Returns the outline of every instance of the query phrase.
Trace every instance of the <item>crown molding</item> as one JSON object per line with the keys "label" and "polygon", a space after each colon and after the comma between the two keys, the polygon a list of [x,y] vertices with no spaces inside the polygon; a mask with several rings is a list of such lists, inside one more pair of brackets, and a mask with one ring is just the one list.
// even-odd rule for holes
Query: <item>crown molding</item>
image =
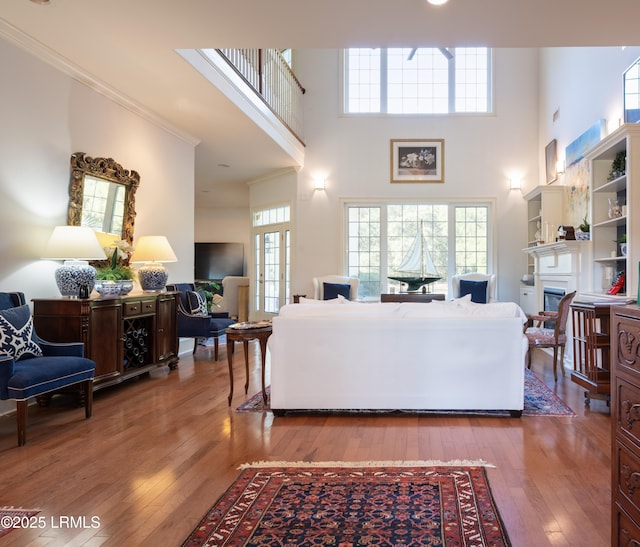
{"label": "crown molding", "polygon": [[127,96],[101,81],[50,48],[12,25],[0,17],[0,36],[4,38],[66,75],[111,100],[125,109],[171,134],[194,147],[200,143],[200,139],[183,131],[163,118],[157,115]]}

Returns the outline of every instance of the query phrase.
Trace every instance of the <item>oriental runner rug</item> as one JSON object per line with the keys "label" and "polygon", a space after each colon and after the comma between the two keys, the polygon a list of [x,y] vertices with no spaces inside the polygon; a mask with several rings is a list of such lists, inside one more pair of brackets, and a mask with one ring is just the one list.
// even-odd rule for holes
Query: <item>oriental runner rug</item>
{"label": "oriental runner rug", "polygon": [[[558,397],[552,390],[529,369],[525,369],[524,409],[522,416],[576,416],[575,412]],[[375,410],[369,411],[353,411],[343,410],[334,412],[341,413],[401,414],[420,414],[453,415],[460,414],[464,415],[495,416],[509,416],[509,412],[495,411],[438,411],[416,410],[380,411]],[[261,412],[270,410],[269,399],[266,406],[264,405],[261,392],[259,392],[237,408],[237,412]],[[269,395],[269,386],[265,389]],[[328,411],[314,411],[318,412],[330,412]]]}
{"label": "oriental runner rug", "polygon": [[325,462],[319,463],[263,462],[245,466],[241,474],[209,511],[182,545],[186,547],[203,546],[329,546],[350,547],[360,545],[391,546],[485,546],[498,547],[511,545],[491,492],[483,462],[407,462],[351,463]]}
{"label": "oriental runner rug", "polygon": [[28,509],[9,507],[0,507],[0,538],[10,533],[13,529],[22,528],[34,528],[36,523],[31,519],[41,511],[38,509]]}

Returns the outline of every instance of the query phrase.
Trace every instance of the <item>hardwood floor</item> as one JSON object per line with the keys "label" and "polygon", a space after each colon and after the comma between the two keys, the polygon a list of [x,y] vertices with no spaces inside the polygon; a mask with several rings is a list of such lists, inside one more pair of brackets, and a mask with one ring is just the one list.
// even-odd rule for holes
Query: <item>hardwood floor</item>
{"label": "hardwood floor", "polygon": [[[393,416],[289,416],[275,419],[271,413],[237,413],[234,409],[246,399],[242,387],[244,378],[241,345],[236,348],[235,368],[236,390],[231,408],[227,406],[228,380],[225,347],[222,343],[219,362],[213,362],[207,349],[199,349],[194,362],[190,354],[182,357],[177,371],[162,369],[131,383],[96,392],[92,419],[85,420],[82,408],[71,409],[60,400],[50,409],[30,408],[26,446],[16,447],[15,416],[0,417],[0,506],[39,508],[45,524],[41,529],[15,530],[0,540],[1,545],[26,546],[96,545],[161,547],[179,545],[238,474],[238,464],[260,460],[361,461],[378,460],[483,459],[496,466],[487,470],[494,496],[514,546],[604,546],[610,543],[610,414],[604,401],[595,401],[585,408],[581,389],[568,376],[559,379],[555,392],[577,413],[577,417],[525,417],[521,418]],[[553,387],[550,357],[536,350],[532,369]],[[252,376],[248,396],[259,391],[259,356],[256,343],[250,343]],[[75,517],[74,527],[67,526],[65,517]],[[99,519],[99,527],[92,528],[93,516]]]}

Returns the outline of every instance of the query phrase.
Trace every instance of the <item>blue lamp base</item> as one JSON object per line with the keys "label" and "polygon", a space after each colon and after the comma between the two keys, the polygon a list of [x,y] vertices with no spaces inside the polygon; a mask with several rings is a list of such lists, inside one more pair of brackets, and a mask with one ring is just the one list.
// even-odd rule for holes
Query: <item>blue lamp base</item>
{"label": "blue lamp base", "polygon": [[55,271],[55,278],[60,292],[62,296],[71,297],[78,297],[82,286],[86,284],[89,295],[94,287],[96,279],[96,269],[86,261],[80,260],[68,260]]}
{"label": "blue lamp base", "polygon": [[168,279],[168,273],[165,268],[161,263],[147,263],[138,270],[138,276],[141,287],[143,291],[151,292],[155,292],[164,290]]}

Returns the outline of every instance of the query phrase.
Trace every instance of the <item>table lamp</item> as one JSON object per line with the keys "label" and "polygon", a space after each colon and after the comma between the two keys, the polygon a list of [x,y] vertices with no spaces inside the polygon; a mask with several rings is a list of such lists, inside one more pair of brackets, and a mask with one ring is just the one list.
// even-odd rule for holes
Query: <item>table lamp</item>
{"label": "table lamp", "polygon": [[163,265],[166,262],[176,262],[177,258],[168,241],[165,236],[141,236],[134,245],[135,249],[131,256],[130,262],[135,263],[146,263],[138,271],[139,281],[142,289],[149,292],[160,291],[165,288],[168,277],[168,273]]}
{"label": "table lamp", "polygon": [[57,226],[51,235],[41,258],[52,260],[64,260],[64,264],[55,271],[55,278],[61,294],[68,297],[78,297],[81,286],[86,285],[89,293],[93,290],[96,278],[96,269],[89,264],[88,260],[105,260],[106,256],[92,228],[78,226]]}

